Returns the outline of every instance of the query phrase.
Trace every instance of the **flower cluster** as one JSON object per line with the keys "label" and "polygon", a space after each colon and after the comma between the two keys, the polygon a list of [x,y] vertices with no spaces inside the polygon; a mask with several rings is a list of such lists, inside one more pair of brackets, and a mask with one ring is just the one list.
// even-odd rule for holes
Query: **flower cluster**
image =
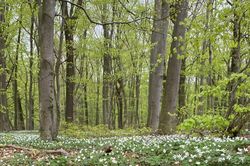
{"label": "flower cluster", "polygon": [[[61,137],[56,141],[53,142],[43,141],[39,139],[38,135],[34,134],[0,134],[0,144],[3,145],[13,144],[38,149],[58,149],[62,148],[68,151],[75,152],[68,156],[60,156],[53,157],[49,156],[36,160],[32,160],[30,157],[20,153],[19,156],[15,154],[13,160],[18,158],[23,164],[24,160],[34,164],[40,164],[44,163],[48,164],[55,163],[60,163],[60,165],[122,165],[250,165],[250,157],[247,148],[250,143],[249,139],[239,137],[232,139],[233,138],[188,137],[184,135],[146,136],[120,137],[102,138],[80,139]],[[108,146],[113,148],[109,153],[105,152],[104,148]],[[0,164],[11,162],[3,158],[0,158]],[[13,165],[20,165],[20,163],[10,163]],[[20,155],[26,156],[21,158]]]}

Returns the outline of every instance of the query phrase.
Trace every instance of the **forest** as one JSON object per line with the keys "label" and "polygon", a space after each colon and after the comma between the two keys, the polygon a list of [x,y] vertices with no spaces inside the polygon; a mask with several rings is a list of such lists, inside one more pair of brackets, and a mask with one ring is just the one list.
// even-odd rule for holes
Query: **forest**
{"label": "forest", "polygon": [[226,165],[250,165],[250,0],[244,0],[51,0],[0,0],[0,165],[133,165],[137,166],[158,165]]}

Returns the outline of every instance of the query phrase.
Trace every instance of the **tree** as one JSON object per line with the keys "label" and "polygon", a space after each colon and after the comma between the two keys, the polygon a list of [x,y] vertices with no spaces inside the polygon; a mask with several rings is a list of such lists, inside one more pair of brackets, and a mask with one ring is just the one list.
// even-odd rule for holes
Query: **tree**
{"label": "tree", "polygon": [[33,85],[33,70],[32,70],[34,62],[34,42],[33,40],[34,36],[34,32],[35,14],[35,10],[34,8],[35,4],[30,1],[29,0],[30,11],[31,9],[30,27],[30,34],[29,38],[30,46],[30,50],[29,67],[29,102],[28,111],[29,109],[28,118],[28,122],[25,123],[27,123],[26,126],[27,129],[32,130],[34,129],[34,108]]}
{"label": "tree", "polygon": [[[228,100],[228,109],[226,113],[226,118],[230,120],[230,115],[234,115],[234,116],[229,125],[226,131],[234,136],[237,136],[244,125],[249,119],[250,115],[250,112],[246,111],[241,112],[240,110],[236,111],[236,106],[242,105],[243,107],[248,105],[249,104],[249,100],[243,101],[246,99],[241,100],[242,98],[238,96],[237,95],[237,91],[242,83],[246,81],[246,79],[245,79],[240,76],[234,78],[233,75],[237,75],[243,73],[244,70],[241,71],[241,62],[242,64],[241,55],[241,49],[242,33],[241,28],[242,20],[245,16],[244,11],[243,13],[236,11],[241,8],[240,7],[240,1],[236,0],[234,0],[231,5],[231,6],[233,13],[233,17],[232,21],[233,27],[232,31],[233,37],[233,41],[235,45],[231,48],[231,64],[228,73],[233,78],[229,81],[228,86],[228,91],[229,95]],[[249,73],[248,76],[249,78]]]}
{"label": "tree", "polygon": [[[113,104],[111,98],[112,98],[112,94],[113,84],[111,79],[112,69],[112,59],[110,51],[111,47],[112,47],[111,42],[113,35],[113,29],[112,31],[113,26],[107,25],[104,24],[103,26],[104,46],[106,50],[105,49],[103,60],[103,87],[102,92],[103,100],[102,104],[103,110],[103,123],[109,126],[110,129],[111,127],[111,117]],[[104,23],[107,19],[108,13],[108,6],[109,5],[105,4],[103,6],[103,21]]]}
{"label": "tree", "polygon": [[153,31],[151,37],[151,42],[153,46],[151,50],[150,63],[149,84],[148,107],[148,119],[147,126],[151,127],[154,131],[157,130],[159,122],[159,118],[161,106],[162,85],[163,75],[163,69],[165,60],[166,52],[166,43],[168,26],[169,6],[168,2],[165,0],[155,0],[155,11],[153,27]]}
{"label": "tree", "polygon": [[[66,93],[65,112],[65,118],[66,122],[73,122],[74,118],[74,95],[75,84],[74,82],[75,70],[74,55],[75,57],[74,38],[74,34],[76,26],[76,17],[74,13],[71,11],[74,11],[74,7],[75,6],[71,5],[70,12],[68,10],[68,4],[65,0],[62,3],[62,11],[65,21],[64,26],[64,30],[66,46]],[[77,4],[80,5],[82,4],[82,0],[78,0]]]}
{"label": "tree", "polygon": [[6,86],[6,65],[5,52],[6,38],[4,30],[5,30],[5,7],[5,3],[6,2],[2,1],[0,3],[0,71],[0,93],[1,91],[0,98],[0,131],[7,131],[11,130],[11,125],[8,114],[7,105]]}
{"label": "tree", "polygon": [[52,140],[56,139],[58,127],[56,123],[57,121],[56,113],[55,109],[54,92],[54,44],[53,40],[54,38],[54,28],[55,6],[55,0],[45,0],[42,2],[42,6],[40,6],[39,19],[40,19],[39,23],[39,41],[41,57],[40,58],[40,62],[39,85],[39,89],[40,111],[40,135],[41,139],[46,140]]}
{"label": "tree", "polygon": [[162,109],[160,114],[159,131],[160,132],[165,134],[170,133],[172,133],[176,131],[177,119],[177,105],[179,85],[180,78],[181,64],[181,56],[183,55],[185,47],[184,44],[185,33],[186,29],[184,23],[185,18],[187,17],[188,5],[188,1],[186,0],[181,0],[177,2],[176,2],[175,6],[176,18],[174,18],[174,27],[172,37],[171,50],[171,54],[168,63],[167,73],[166,77],[165,88],[163,91],[162,105]]}
{"label": "tree", "polygon": [[[14,71],[13,88],[13,94],[14,108],[15,112],[14,125],[14,129],[19,130],[24,130],[25,128],[24,122],[23,113],[21,102],[21,99],[20,94],[18,90],[18,83],[17,78],[18,68],[19,50],[21,42],[21,27],[19,27],[18,32],[17,45],[16,49],[16,53],[15,60],[13,65]],[[22,16],[20,16],[20,20],[22,20]],[[20,23],[21,25],[21,22]]]}

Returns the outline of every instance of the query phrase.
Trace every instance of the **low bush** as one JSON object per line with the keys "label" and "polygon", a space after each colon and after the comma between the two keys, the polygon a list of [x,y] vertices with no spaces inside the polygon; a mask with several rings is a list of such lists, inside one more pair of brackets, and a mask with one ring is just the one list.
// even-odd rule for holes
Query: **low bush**
{"label": "low bush", "polygon": [[219,135],[223,133],[228,125],[229,125],[229,121],[222,117],[223,116],[215,115],[196,115],[198,116],[194,116],[191,118],[184,120],[184,122],[180,124],[177,128],[180,132],[187,134],[198,134],[202,136],[203,136],[206,134],[219,134]]}
{"label": "low bush", "polygon": [[112,130],[108,129],[108,127],[104,125],[90,126],[81,125],[70,123],[63,123],[60,128],[60,134],[61,134],[65,136],[77,138],[83,138],[100,137],[104,137],[123,136],[133,136],[144,135],[148,135],[151,133],[151,129],[149,128],[143,127],[145,128],[138,128],[136,129],[132,128],[120,129]]}

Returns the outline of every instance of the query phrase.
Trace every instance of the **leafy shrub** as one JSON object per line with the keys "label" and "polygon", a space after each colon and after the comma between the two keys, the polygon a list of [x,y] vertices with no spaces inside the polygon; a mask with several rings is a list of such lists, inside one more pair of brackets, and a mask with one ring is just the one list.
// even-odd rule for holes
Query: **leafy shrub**
{"label": "leafy shrub", "polygon": [[71,123],[63,123],[60,128],[60,134],[71,137],[80,138],[100,137],[104,137],[123,136],[128,136],[143,135],[147,135],[151,133],[151,129],[149,128],[143,127],[145,128],[140,128],[136,129],[132,128],[121,129],[111,130],[105,125],[101,124],[102,125],[92,126],[88,126]]}
{"label": "leafy shrub", "polygon": [[206,133],[210,133],[208,134],[215,133],[222,133],[229,124],[229,121],[222,117],[223,116],[215,115],[196,115],[191,118],[187,119],[177,127],[178,130],[187,134],[198,134],[203,135]]}

